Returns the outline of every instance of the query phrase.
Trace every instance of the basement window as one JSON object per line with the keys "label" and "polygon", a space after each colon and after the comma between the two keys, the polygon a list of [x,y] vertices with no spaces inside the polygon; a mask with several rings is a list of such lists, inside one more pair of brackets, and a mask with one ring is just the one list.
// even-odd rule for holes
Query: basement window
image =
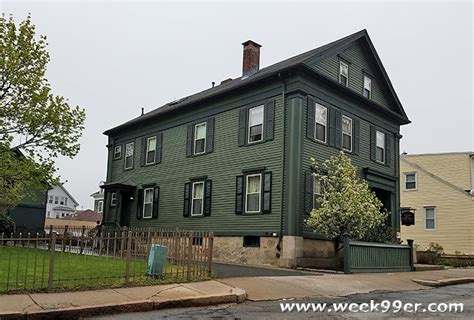
{"label": "basement window", "polygon": [[260,247],[260,237],[258,236],[244,236],[243,239],[243,247]]}

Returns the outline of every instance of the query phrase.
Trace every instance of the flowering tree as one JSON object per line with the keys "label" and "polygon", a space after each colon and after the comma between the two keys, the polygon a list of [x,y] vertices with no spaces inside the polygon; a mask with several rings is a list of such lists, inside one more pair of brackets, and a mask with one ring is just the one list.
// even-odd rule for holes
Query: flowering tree
{"label": "flowering tree", "polygon": [[320,199],[320,208],[313,210],[308,221],[308,225],[312,227],[315,232],[322,234],[326,236],[334,241],[336,256],[341,248],[342,238],[343,234],[347,233],[351,239],[362,239],[368,231],[380,225],[385,221],[386,215],[380,212],[382,205],[374,193],[370,191],[368,184],[365,180],[358,178],[356,169],[349,158],[342,151],[336,156],[334,156],[319,165],[314,159],[311,159],[315,177],[319,178],[324,193]]}

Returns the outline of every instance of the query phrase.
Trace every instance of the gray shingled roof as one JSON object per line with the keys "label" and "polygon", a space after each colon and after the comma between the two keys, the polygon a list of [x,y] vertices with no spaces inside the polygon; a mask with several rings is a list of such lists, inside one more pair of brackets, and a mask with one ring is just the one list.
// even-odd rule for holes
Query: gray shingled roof
{"label": "gray shingled roof", "polygon": [[264,68],[247,77],[240,77],[220,85],[205,90],[200,92],[166,104],[140,116],[104,132],[106,135],[112,132],[138,123],[142,121],[156,117],[208,98],[231,91],[248,84],[253,83],[273,75],[277,74],[282,71],[295,67],[303,63],[317,54],[321,54],[325,51],[329,50],[343,43],[348,43],[354,41],[363,36],[368,36],[365,29],[325,45],[287,59]]}

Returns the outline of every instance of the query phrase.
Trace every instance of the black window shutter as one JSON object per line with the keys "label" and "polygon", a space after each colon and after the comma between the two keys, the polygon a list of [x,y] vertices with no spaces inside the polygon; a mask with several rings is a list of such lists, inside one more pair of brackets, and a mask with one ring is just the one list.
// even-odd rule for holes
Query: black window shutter
{"label": "black window shutter", "polygon": [[359,119],[354,118],[353,121],[353,131],[354,139],[353,137],[354,143],[353,152],[358,155],[359,154],[360,142],[360,123]]}
{"label": "black window shutter", "polygon": [[335,109],[335,147],[337,148],[341,148],[342,132],[342,115],[340,110],[339,109]]}
{"label": "black window shutter", "polygon": [[385,163],[388,165],[390,165],[391,155],[391,136],[387,131],[385,134],[385,154]]}
{"label": "black window shutter", "polygon": [[265,172],[263,175],[263,180],[262,197],[263,201],[262,202],[262,212],[265,213],[270,213],[271,211],[271,195],[272,177],[272,173],[270,172]]}
{"label": "black window shutter", "polygon": [[138,191],[137,200],[137,209],[136,216],[137,220],[138,220],[142,219],[143,211],[143,203],[144,191],[143,189],[139,189]]}
{"label": "black window shutter", "polygon": [[311,169],[307,169],[305,173],[305,213],[310,214],[313,208],[313,182],[314,177],[312,173],[313,173]]}
{"label": "black window shutter", "polygon": [[375,161],[376,159],[376,132],[375,127],[371,125],[370,128],[370,157],[372,161]]}
{"label": "black window shutter", "polygon": [[191,183],[187,182],[184,186],[184,198],[183,211],[183,215],[184,217],[188,217],[190,215],[190,211],[191,193]]}
{"label": "black window shutter", "polygon": [[162,152],[162,146],[163,134],[164,133],[160,132],[157,134],[156,149],[156,163],[160,163],[161,162]]}
{"label": "black window shutter", "polygon": [[275,102],[276,101],[272,100],[267,102],[264,108],[265,112],[265,141],[268,141],[273,140],[274,136],[274,118],[275,106]]}
{"label": "black window shutter", "polygon": [[193,153],[193,131],[194,127],[193,124],[189,124],[187,127],[187,132],[186,151],[186,155],[187,157],[191,157]]}
{"label": "black window shutter", "polygon": [[206,180],[205,183],[204,205],[204,216],[210,216],[211,214],[211,205],[212,185],[212,180]]}
{"label": "black window shutter", "polygon": [[241,109],[239,112],[239,118],[238,137],[238,146],[242,146],[246,145],[246,141],[247,123],[247,109]]}
{"label": "black window shutter", "polygon": [[314,140],[315,138],[315,131],[314,133],[315,127],[315,102],[313,97],[308,95],[307,98],[307,117],[306,132],[307,138]]}
{"label": "black window shutter", "polygon": [[331,146],[335,146],[336,130],[336,109],[332,108],[328,108],[329,114],[329,145]]}
{"label": "black window shutter", "polygon": [[153,192],[153,208],[152,217],[153,219],[157,219],[158,218],[159,206],[159,187],[154,187]]}
{"label": "black window shutter", "polygon": [[214,146],[214,126],[215,122],[214,118],[210,118],[207,120],[206,129],[206,153],[210,153],[213,152]]}
{"label": "black window shutter", "polygon": [[244,198],[244,176],[242,175],[236,177],[236,189],[235,208],[235,213],[238,214],[242,214],[243,212]]}
{"label": "black window shutter", "polygon": [[146,150],[147,138],[145,137],[141,139],[141,159],[140,157],[141,162],[141,166],[144,166],[146,163]]}

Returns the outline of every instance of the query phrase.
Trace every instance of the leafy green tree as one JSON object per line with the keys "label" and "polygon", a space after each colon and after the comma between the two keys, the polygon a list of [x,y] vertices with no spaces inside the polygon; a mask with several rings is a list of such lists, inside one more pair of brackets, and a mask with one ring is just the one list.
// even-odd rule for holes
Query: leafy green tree
{"label": "leafy green tree", "polygon": [[336,256],[341,248],[343,234],[347,233],[351,239],[362,239],[368,231],[380,225],[385,221],[386,217],[380,210],[382,203],[370,189],[366,181],[358,178],[356,169],[349,158],[342,151],[336,156],[334,156],[320,164],[311,158],[314,171],[314,175],[319,179],[323,191],[320,200],[320,208],[313,210],[308,220],[308,225],[312,227],[315,232],[322,234],[334,241]]}
{"label": "leafy green tree", "polygon": [[56,176],[55,161],[59,155],[72,158],[78,153],[80,146],[78,142],[84,127],[85,111],[77,106],[72,109],[64,97],[53,94],[49,83],[45,76],[47,64],[50,60],[45,36],[37,36],[30,16],[17,25],[12,17],[7,18],[3,14],[0,18],[0,212],[4,212],[18,203],[24,197],[30,194],[32,189],[45,190],[48,183],[53,185],[59,182]]}

